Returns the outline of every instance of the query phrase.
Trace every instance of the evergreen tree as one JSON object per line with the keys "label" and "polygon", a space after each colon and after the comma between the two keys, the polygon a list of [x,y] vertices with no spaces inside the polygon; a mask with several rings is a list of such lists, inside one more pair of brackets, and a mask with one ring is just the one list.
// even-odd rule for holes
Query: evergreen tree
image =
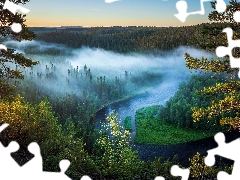
{"label": "evergreen tree", "polygon": [[[24,57],[22,54],[18,53],[14,53],[15,49],[9,49],[5,50],[1,49],[0,54],[0,94],[1,92],[0,98],[4,98],[9,95],[10,95],[13,90],[13,86],[12,85],[11,87],[9,83],[6,83],[8,79],[17,78],[17,79],[21,79],[24,77],[21,71],[17,68],[18,66],[25,67],[30,67],[37,64],[38,63],[29,58]],[[0,14],[0,26],[1,44],[3,44],[3,39],[7,38],[7,37],[20,42],[22,40],[32,40],[35,36],[35,34],[27,28],[28,27],[24,24],[26,20],[25,19],[26,15],[23,15],[18,13],[14,14],[12,13],[7,9],[3,9],[4,4],[6,0],[0,0],[1,3],[0,8],[1,9]],[[14,22],[16,23],[20,23],[22,26],[22,32],[18,33],[13,32],[9,26],[11,26]],[[11,2],[18,4],[24,4],[30,0],[14,0]],[[12,63],[16,64],[16,68],[12,68]]]}

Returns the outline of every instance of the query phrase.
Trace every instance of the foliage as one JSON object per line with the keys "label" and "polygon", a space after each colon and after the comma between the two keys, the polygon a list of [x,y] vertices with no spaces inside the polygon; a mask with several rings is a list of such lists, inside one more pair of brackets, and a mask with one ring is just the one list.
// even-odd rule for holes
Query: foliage
{"label": "foliage", "polygon": [[[0,36],[5,37],[9,37],[16,41],[27,40],[31,40],[36,36],[33,32],[28,29],[24,23],[26,21],[25,19],[25,15],[22,15],[18,13],[14,14],[9,11],[10,10],[4,9],[3,10],[3,6],[5,1],[1,0],[0,10],[1,8],[0,19],[1,22],[0,27]],[[6,51],[2,49],[1,51],[0,58],[0,78],[1,82],[4,81],[6,82],[7,79],[12,78],[22,79],[24,77],[22,73],[18,68],[19,67],[30,67],[37,64],[37,62],[33,61],[29,58],[24,57],[22,54],[18,53],[14,53],[15,49],[9,49]],[[8,95],[8,90],[14,88],[14,86],[6,83],[0,83],[0,87],[1,91],[4,95]],[[21,24],[22,26],[22,30],[20,33],[16,33],[12,31],[9,27],[14,23],[12,22],[16,22]],[[12,1],[17,4],[22,3],[20,4],[24,4],[29,1],[27,0],[19,0],[15,1]],[[10,94],[11,96],[11,92],[10,90]],[[2,94],[1,97],[2,99]]]}
{"label": "foliage", "polygon": [[[229,57],[227,56],[221,59],[213,59],[209,61],[205,58],[200,59],[190,57],[190,55],[186,53],[185,58],[186,62],[186,66],[191,69],[200,69],[203,71],[210,71],[221,74],[229,79],[225,79],[225,82],[216,83],[216,85],[209,87],[199,91],[199,95],[200,94],[206,97],[210,97],[210,102],[211,104],[204,108],[198,107],[192,107],[193,114],[192,115],[194,121],[199,121],[203,119],[216,119],[220,120],[220,124],[235,129],[240,127],[239,105],[240,101],[239,86],[238,80],[236,76],[236,68],[231,70],[230,65]],[[228,6],[226,11],[222,13],[215,11],[209,14],[209,20],[214,22],[223,23],[227,21],[230,23],[230,26],[234,31],[233,39],[239,39],[239,23],[234,22],[233,16],[233,12],[239,10],[240,3],[235,0],[231,0]],[[239,49],[235,48],[232,52],[235,57],[239,57]],[[225,38],[221,40],[222,45],[226,46],[227,42],[226,35]],[[215,10],[216,1],[211,5]],[[212,99],[215,97],[222,97],[218,99]],[[211,36],[216,37],[216,34]],[[218,44],[214,47],[216,48]]]}
{"label": "foliage", "polygon": [[197,140],[208,137],[214,135],[214,132],[205,131],[201,130],[197,130],[189,128],[182,128],[177,126],[177,125],[166,122],[165,122],[160,118],[159,117],[159,112],[160,106],[151,106],[153,107],[149,107],[138,109],[136,112],[135,120],[136,122],[136,135],[134,141],[135,143],[140,144],[151,144],[164,145],[168,145],[187,142]]}
{"label": "foliage", "polygon": [[131,123],[131,119],[132,117],[131,116],[127,116],[124,121],[124,126],[126,129],[127,130],[130,132],[132,131]]}
{"label": "foliage", "polygon": [[[125,75],[121,76],[122,74],[111,77],[111,75],[99,75],[96,69],[91,70],[86,65],[82,68],[77,67],[73,68],[61,55],[55,56],[47,56],[47,59],[37,56],[40,61],[38,65],[30,69],[23,69],[25,77],[24,80],[20,80],[16,83],[19,83],[16,92],[22,95],[28,101],[34,103],[39,103],[43,98],[47,98],[50,103],[55,114],[58,118],[60,124],[64,125],[69,117],[72,121],[77,130],[77,136],[83,138],[83,142],[86,143],[85,149],[91,153],[96,134],[94,131],[95,127],[95,119],[94,114],[101,108],[110,103],[124,99],[133,96],[146,89],[153,86],[157,83],[161,82],[163,76],[158,72],[148,72],[142,71],[128,72],[127,77]],[[46,54],[42,54],[43,57]],[[146,84],[146,79],[148,80]]]}
{"label": "foliage", "polygon": [[103,127],[100,131],[101,136],[97,139],[96,143],[96,147],[97,153],[99,153],[101,158],[97,160],[97,164],[101,170],[101,174],[109,179],[136,179],[139,175],[138,176],[139,169],[143,162],[139,160],[137,152],[133,150],[130,144],[130,135],[129,131],[124,128],[124,127],[120,125],[120,121],[117,116],[118,115],[113,112],[107,116],[107,122],[102,124]]}
{"label": "foliage", "polygon": [[[81,138],[74,137],[74,128],[70,122],[67,128],[70,132],[65,132],[65,136],[62,131],[62,126],[58,122],[57,118],[54,116],[48,101],[45,100],[36,105],[31,104],[24,101],[22,97],[18,96],[13,101],[9,102],[1,100],[0,103],[0,123],[7,123],[11,125],[2,133],[1,132],[2,142],[5,146],[11,141],[17,141],[20,145],[21,149],[25,154],[25,160],[18,156],[16,158],[17,162],[22,165],[32,157],[26,154],[27,146],[32,142],[37,142],[41,149],[41,153],[43,158],[43,162],[44,170],[51,171],[58,171],[59,169],[58,165],[61,159],[65,158],[71,160],[72,164],[70,168],[68,173],[73,176],[78,172],[78,178],[80,174],[81,175],[88,174],[92,167],[92,163],[88,155],[84,150],[84,146]],[[81,166],[82,170],[78,170]]]}
{"label": "foliage", "polygon": [[200,153],[197,152],[192,158],[189,158],[190,164],[189,168],[190,172],[190,176],[193,178],[212,178],[210,179],[216,178],[219,171],[224,171],[230,174],[233,168],[233,166],[228,166],[222,162],[222,160],[221,159],[218,166],[215,166],[217,165],[210,167],[206,165],[205,166],[204,160],[205,156],[201,156]]}
{"label": "foliage", "polygon": [[54,43],[63,44],[73,48],[80,48],[85,46],[93,48],[99,48],[113,51],[122,53],[143,52],[148,51],[153,54],[155,50],[170,50],[176,48],[180,46],[188,46],[190,45],[198,47],[200,43],[204,37],[199,37],[198,29],[202,27],[202,25],[196,25],[198,26],[174,27],[137,27],[133,26],[129,27],[102,27],[80,28],[67,28],[62,30],[56,29],[47,30],[46,28],[33,28],[32,30],[37,33],[37,40]]}
{"label": "foliage", "polygon": [[180,177],[173,177],[170,172],[171,168],[173,165],[177,165],[178,163],[171,162],[169,159],[165,161],[163,161],[161,157],[157,157],[159,158],[156,158],[152,161],[146,161],[143,166],[142,169],[141,174],[141,178],[139,179],[154,179],[158,176],[161,176],[165,178],[165,179],[172,180],[180,180]]}
{"label": "foliage", "polygon": [[[172,98],[167,101],[165,106],[161,106],[159,115],[161,119],[165,122],[177,125],[178,127],[182,127],[195,129],[210,130],[214,132],[222,130],[225,130],[220,124],[216,118],[213,118],[211,122],[207,119],[203,119],[200,121],[193,123],[194,118],[190,115],[192,114],[191,107],[196,106],[204,108],[210,105],[209,100],[213,100],[209,96],[205,97],[200,96],[195,92],[200,92],[197,90],[205,86],[206,87],[210,87],[215,84],[222,81],[221,77],[212,78],[211,74],[208,74],[199,76],[193,74],[188,82],[184,82],[179,85],[179,89]],[[221,97],[215,96],[214,99],[220,99]]]}

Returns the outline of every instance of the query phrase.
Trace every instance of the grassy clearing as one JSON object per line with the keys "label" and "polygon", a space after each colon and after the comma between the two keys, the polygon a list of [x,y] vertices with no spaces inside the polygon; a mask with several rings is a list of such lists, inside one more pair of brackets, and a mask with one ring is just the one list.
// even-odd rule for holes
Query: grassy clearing
{"label": "grassy clearing", "polygon": [[175,125],[164,122],[160,120],[158,115],[159,111],[159,106],[154,106],[150,107],[142,108],[138,110],[137,110],[135,119],[136,123],[136,135],[134,141],[134,142],[138,144],[151,144],[164,145],[168,145],[193,141],[201,139],[215,135],[216,132],[202,131],[194,129],[180,128]]}

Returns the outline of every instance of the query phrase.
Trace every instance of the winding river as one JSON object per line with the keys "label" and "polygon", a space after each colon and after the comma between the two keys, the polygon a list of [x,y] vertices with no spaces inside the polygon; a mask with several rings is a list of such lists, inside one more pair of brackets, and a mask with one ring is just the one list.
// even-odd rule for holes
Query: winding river
{"label": "winding river", "polygon": [[[177,76],[179,77],[169,77],[162,82],[162,83],[151,90],[142,94],[136,96],[126,100],[108,105],[96,113],[97,122],[103,121],[107,115],[113,110],[118,113],[119,117],[122,121],[122,124],[126,116],[132,116],[133,139],[136,130],[135,125],[135,118],[134,120],[136,110],[140,108],[149,106],[154,105],[164,105],[169,98],[173,96],[178,89],[179,83],[185,79],[185,77]],[[152,160],[156,157],[160,156],[165,160],[170,159],[176,154],[178,155],[180,163],[185,166],[189,166],[189,158],[193,156],[198,152],[202,155],[207,155],[207,150],[217,147],[217,143],[215,142],[214,137],[209,137],[201,140],[184,143],[173,145],[164,146],[154,145],[143,145],[133,144],[134,149],[138,150],[140,158],[144,160],[148,159]],[[230,141],[240,136],[240,133],[236,132],[232,132],[230,133],[226,133],[226,141]]]}

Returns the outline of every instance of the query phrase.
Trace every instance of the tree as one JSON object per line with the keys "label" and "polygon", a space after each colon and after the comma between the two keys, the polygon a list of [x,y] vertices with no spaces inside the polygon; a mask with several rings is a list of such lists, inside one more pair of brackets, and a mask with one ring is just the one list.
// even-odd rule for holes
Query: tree
{"label": "tree", "polygon": [[[7,80],[14,78],[18,79],[22,79],[24,77],[22,73],[17,67],[30,67],[37,64],[37,61],[33,61],[32,59],[24,57],[22,54],[18,53],[13,53],[16,51],[13,49],[7,49],[7,51],[1,49],[0,60],[0,91],[1,93],[0,98],[2,98],[8,95],[8,91],[12,92],[14,86],[10,86],[10,85]],[[0,8],[1,9],[0,14],[0,34],[2,37],[1,39],[7,38],[5,37],[7,37],[20,42],[22,40],[32,40],[35,36],[35,34],[27,28],[28,27],[24,24],[26,15],[23,15],[18,13],[14,14],[12,13],[7,9],[2,10],[4,5],[5,1],[6,0],[0,0],[1,3]],[[14,22],[16,23],[20,23],[22,26],[22,30],[19,34],[14,32],[9,28]],[[24,4],[30,0],[12,0],[13,3],[20,4]],[[13,63],[17,65],[15,69],[15,65],[13,69]],[[2,42],[3,40],[0,41]]]}
{"label": "tree", "polygon": [[14,159],[21,165],[25,164],[32,156],[27,153],[27,147],[33,141],[38,143],[41,149],[41,154],[43,158],[43,168],[47,171],[58,171],[59,169],[58,165],[61,159],[70,159],[71,165],[67,173],[76,179],[86,174],[90,174],[95,171],[93,162],[88,154],[84,149],[84,144],[82,138],[75,137],[76,131],[74,125],[69,118],[63,129],[59,123],[57,117],[55,117],[49,102],[45,99],[38,104],[31,104],[24,101],[22,97],[19,96],[10,102],[4,100],[0,100],[0,124],[6,123],[11,124],[0,135],[3,145],[7,145],[11,141],[17,141],[20,145],[20,151],[24,156],[24,160],[19,154],[15,154]]}
{"label": "tree", "polygon": [[[210,61],[203,57],[202,60],[197,59],[192,57],[187,53],[185,54],[186,66],[190,69],[200,70],[207,72],[214,72],[215,76],[219,76],[222,77],[222,82],[218,83],[214,86],[206,87],[202,90],[197,91],[198,94],[208,97],[211,101],[211,105],[205,108],[197,107],[192,108],[193,113],[192,116],[195,121],[199,121],[206,118],[210,120],[214,117],[220,119],[220,125],[227,125],[231,129],[240,128],[240,112],[239,108],[240,104],[240,84],[239,80],[236,76],[238,69],[232,69],[230,65],[229,57],[220,58],[212,59]],[[225,12],[219,13],[216,11],[211,12],[208,17],[210,21],[213,21],[219,25],[226,23],[234,30],[234,34],[233,39],[239,39],[240,32],[239,31],[239,23],[235,22],[233,18],[233,13],[240,9],[240,3],[235,0],[231,0]],[[226,46],[227,42],[226,34],[221,34],[220,42],[222,46]],[[239,57],[238,49],[234,49],[232,54],[236,57]],[[216,6],[216,2],[211,2],[212,6],[215,10]],[[219,44],[217,43],[212,43],[216,49]],[[214,34],[212,39],[220,34]]]}
{"label": "tree", "polygon": [[96,151],[101,157],[96,161],[98,165],[100,170],[102,171],[102,175],[109,177],[106,179],[117,179],[122,178],[135,179],[138,175],[139,169],[143,162],[139,160],[137,152],[132,149],[130,142],[130,132],[120,125],[121,121],[118,119],[117,115],[113,112],[108,115],[107,119],[107,123],[102,124],[102,128],[103,128],[100,132],[101,136],[96,142]]}

